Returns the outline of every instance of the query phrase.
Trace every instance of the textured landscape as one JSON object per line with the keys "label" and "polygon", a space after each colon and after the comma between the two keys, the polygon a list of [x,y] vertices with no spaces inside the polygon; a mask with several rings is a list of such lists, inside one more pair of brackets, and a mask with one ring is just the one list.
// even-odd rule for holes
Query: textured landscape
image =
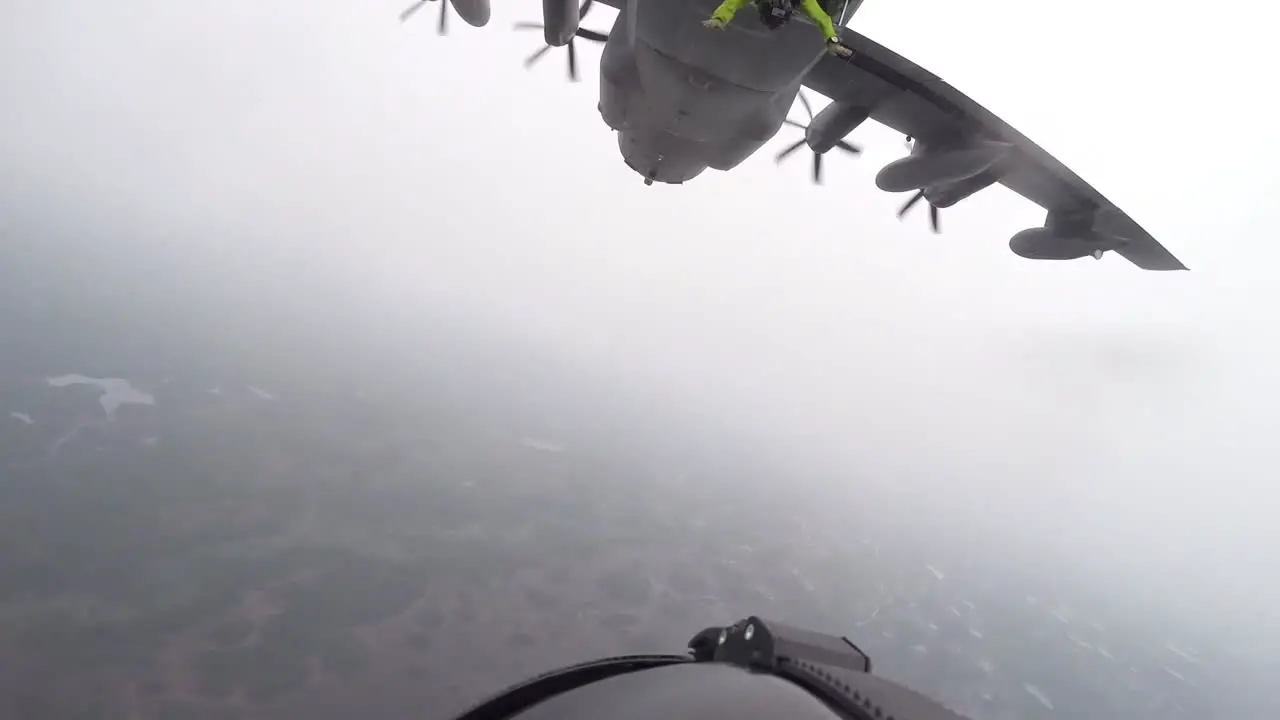
{"label": "textured landscape", "polygon": [[761,466],[718,464],[675,443],[608,447],[627,427],[595,428],[596,440],[584,445],[570,427],[558,438],[519,432],[547,407],[513,398],[510,413],[462,412],[456,402],[433,404],[430,383],[410,402],[384,388],[259,385],[207,377],[100,378],[11,374],[0,387],[2,481],[0,485],[0,715],[28,720],[115,718],[134,720],[386,717],[442,717],[529,673],[611,652],[680,650],[694,631],[754,613],[850,635],[871,652],[878,672],[902,679],[979,718],[1208,717],[1204,684],[1214,682],[1207,649],[1139,624],[1100,596],[1072,594],[1049,573],[1012,572],[1021,558],[982,563],[958,531],[933,524],[912,533],[909,508],[870,494],[866,505],[823,514],[821,499],[759,489]]}
{"label": "textured landscape", "polygon": [[1088,574],[1088,557],[1052,558],[914,495],[894,492],[894,478],[861,476],[855,468],[814,476],[821,463],[740,428],[695,403],[659,396],[624,376],[603,376],[508,328],[438,308],[411,316],[377,312],[336,292],[268,291],[283,268],[255,270],[253,292],[227,293],[209,267],[183,256],[164,269],[86,245],[71,264],[52,246],[6,237],[20,263],[0,266],[0,717],[27,720],[330,720],[342,718],[444,718],[511,682],[559,665],[617,652],[679,652],[696,631],[754,613],[849,636],[870,652],[878,673],[906,682],[979,720],[1245,718],[1260,716],[1259,663],[1220,640],[1212,614],[1192,625]]}

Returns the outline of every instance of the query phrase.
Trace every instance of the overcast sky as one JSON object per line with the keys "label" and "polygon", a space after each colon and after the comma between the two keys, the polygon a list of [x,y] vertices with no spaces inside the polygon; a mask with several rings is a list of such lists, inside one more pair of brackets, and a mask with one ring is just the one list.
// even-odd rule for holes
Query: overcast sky
{"label": "overcast sky", "polygon": [[[999,187],[943,212],[944,236],[930,235],[921,207],[900,223],[893,212],[908,196],[880,193],[874,172],[905,152],[901,137],[879,126],[861,127],[852,138],[867,149],[861,158],[831,157],[824,187],[810,188],[803,154],[776,168],[772,159],[794,128],[730,174],[710,171],[684,187],[646,186],[621,160],[614,136],[596,112],[599,50],[584,47],[583,83],[567,84],[561,52],[525,72],[520,61],[540,44],[538,33],[512,33],[513,20],[538,20],[538,2],[497,3],[490,27],[435,36],[433,5],[404,27],[396,22],[401,0],[313,3],[16,0],[0,28],[0,221],[12,228],[42,228],[38,242],[84,253],[83,238],[147,262],[181,262],[190,273],[224,273],[229,284],[268,276],[279,292],[304,297],[318,286],[408,316],[445,304],[512,328],[599,372],[711,409],[776,440],[800,474],[886,478],[910,488],[981,499],[972,511],[1015,517],[1032,502],[1044,536],[1121,570],[1149,562],[1168,580],[1183,571],[1227,582],[1274,554],[1280,343],[1275,317],[1280,295],[1268,282],[1280,257],[1268,207],[1280,185],[1269,68],[1269,8],[1232,1],[1181,7],[1128,0],[1028,3],[1011,0],[868,0],[851,25],[943,77],[1018,127],[1116,202],[1190,267],[1190,273],[1145,273],[1111,254],[1101,262],[1036,263],[1013,256],[1008,236],[1043,222],[1043,211]],[[762,208],[752,190],[782,181],[795,184],[794,207]],[[599,6],[584,25],[606,30],[615,12]]]}

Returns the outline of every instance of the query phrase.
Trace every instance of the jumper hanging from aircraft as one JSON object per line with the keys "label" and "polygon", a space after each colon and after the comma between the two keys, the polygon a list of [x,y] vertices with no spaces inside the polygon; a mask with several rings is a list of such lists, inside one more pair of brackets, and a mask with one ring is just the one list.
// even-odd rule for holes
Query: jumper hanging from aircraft
{"label": "jumper hanging from aircraft", "polygon": [[[517,24],[518,28],[542,29],[546,45],[525,62],[529,66],[553,47],[567,48],[570,80],[577,80],[576,38],[602,43],[599,111],[605,123],[617,133],[622,159],[648,183],[682,184],[711,168],[725,172],[736,167],[774,137],[785,123],[803,129],[804,137],[777,155],[779,162],[806,144],[813,155],[813,182],[821,183],[823,156],[833,148],[855,156],[861,149],[843,139],[869,119],[906,135],[910,154],[881,168],[874,181],[882,191],[914,194],[899,212],[899,218],[922,199],[928,204],[932,230],[939,233],[939,212],[999,182],[1047,211],[1044,226],[1017,232],[1009,241],[1010,250],[1027,259],[1065,260],[1116,253],[1145,270],[1186,270],[1184,265],[1131,218],[1055,158],[999,118],[933,74],[845,26],[864,0],[811,0],[832,19],[839,38],[827,38],[807,12],[791,14],[786,8],[803,7],[802,0],[756,0],[760,14],[741,14],[704,26],[714,14],[725,18],[721,0],[597,0],[620,11],[607,35],[579,27],[594,0],[542,0],[543,24]],[[400,15],[403,21],[428,2],[441,2],[438,31],[445,34],[449,3],[471,26],[482,27],[490,21],[490,0],[421,0]],[[833,100],[816,115],[802,92],[805,87]],[[786,117],[798,98],[810,118],[804,125]],[[775,7],[786,17],[781,23],[766,18]]]}

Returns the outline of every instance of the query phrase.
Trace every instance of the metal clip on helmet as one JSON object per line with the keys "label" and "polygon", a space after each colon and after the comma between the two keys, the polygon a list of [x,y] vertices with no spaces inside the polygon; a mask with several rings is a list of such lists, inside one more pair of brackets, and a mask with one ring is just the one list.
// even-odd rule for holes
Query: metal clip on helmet
{"label": "metal clip on helmet", "polygon": [[960,720],[964,718],[922,695],[871,674],[871,659],[847,638],[825,635],[753,616],[729,626],[705,629],[689,641],[689,655],[639,655],[608,658],[555,670],[512,687],[460,715],[457,720],[717,720]]}

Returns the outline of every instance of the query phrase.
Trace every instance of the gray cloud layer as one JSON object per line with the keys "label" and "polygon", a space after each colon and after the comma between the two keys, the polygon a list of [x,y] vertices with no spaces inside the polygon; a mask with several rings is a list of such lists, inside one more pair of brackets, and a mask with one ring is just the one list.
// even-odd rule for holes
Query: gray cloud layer
{"label": "gray cloud layer", "polygon": [[[1241,121],[1266,128],[1273,111],[1251,89],[1270,84],[1248,25],[1224,11],[1208,20],[1086,2],[1069,18],[1025,8],[996,24],[1055,25],[1061,32],[1008,39],[982,22],[971,37],[951,38],[938,29],[1014,11],[1013,6],[935,3],[931,22],[907,21],[913,10],[871,2],[854,23],[992,105],[1131,212],[1194,269],[1183,274],[1144,274],[1120,261],[1035,264],[1013,257],[1003,246],[1011,232],[1040,223],[1040,212],[1001,189],[944,214],[947,236],[929,237],[920,216],[901,226],[891,216],[900,199],[874,191],[870,174],[900,152],[900,139],[878,127],[859,131],[867,157],[832,164],[828,186],[810,190],[799,166],[776,169],[764,154],[731,174],[711,173],[684,188],[644,188],[619,159],[614,139],[595,114],[593,82],[565,85],[553,55],[530,75],[518,67],[529,37],[508,35],[508,23],[538,10],[497,7],[491,27],[437,39],[428,21],[397,27],[394,5],[227,2],[200,5],[122,0],[113,3],[19,2],[0,29],[0,254],[11,269],[39,261],[68,288],[104,281],[95,269],[110,268],[141,302],[201,293],[228,308],[223,324],[273,308],[289,317],[324,315],[339,325],[393,318],[405,328],[444,309],[513,330],[602,375],[671,398],[762,438],[794,475],[820,481],[833,500],[857,501],[859,482],[891,483],[1054,553],[1189,611],[1210,600],[1242,625],[1268,618],[1274,633],[1276,584],[1261,568],[1273,557],[1279,348],[1270,271],[1280,256],[1265,209],[1276,189],[1274,138],[1231,137]],[[810,196],[790,209],[760,209],[752,189],[783,181]],[[1215,55],[1187,37],[1196,24],[1210,28]],[[1072,29],[1094,33],[1087,51],[1073,41]],[[1105,9],[1114,24],[1098,27],[1088,15]],[[1004,52],[1035,58],[1013,64]]]}

